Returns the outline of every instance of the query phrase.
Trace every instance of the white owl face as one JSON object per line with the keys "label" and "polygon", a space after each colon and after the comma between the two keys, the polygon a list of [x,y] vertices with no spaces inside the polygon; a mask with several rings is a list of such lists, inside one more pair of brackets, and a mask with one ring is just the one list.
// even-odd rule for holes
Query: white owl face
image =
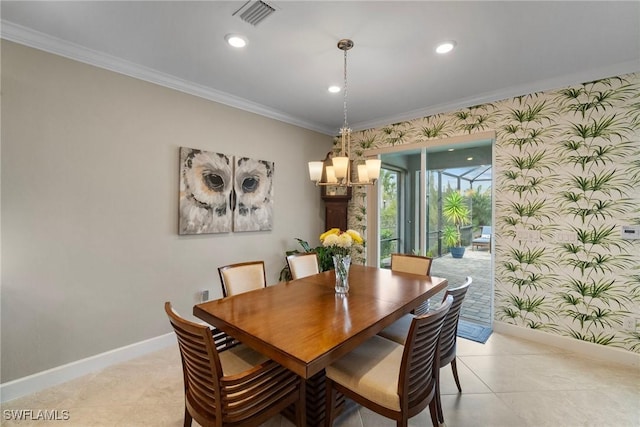
{"label": "white owl face", "polygon": [[188,233],[198,233],[230,231],[230,221],[231,217],[230,198],[233,182],[232,164],[229,157],[223,154],[209,152],[193,149],[185,149],[181,154],[182,163],[181,198],[181,231]]}
{"label": "white owl face", "polygon": [[202,204],[206,207],[215,211],[218,215],[225,214],[228,204],[228,195],[231,189],[232,181],[232,168],[230,160],[227,156],[217,153],[207,152],[203,152],[199,150],[192,150],[185,160],[184,177],[186,188],[196,201]]}
{"label": "white owl face", "polygon": [[263,230],[267,230],[271,228],[272,208],[272,188],[273,162],[251,159],[246,157],[237,159],[236,166],[234,184],[234,188],[236,195],[235,218],[237,231]]}
{"label": "white owl face", "polygon": [[235,165],[231,157],[223,154],[182,147],[180,151],[181,168],[180,185],[180,207],[179,230],[180,234],[193,234],[227,232],[231,231],[232,223],[234,231],[251,231],[272,230],[272,193],[274,162],[245,158],[236,158]]}

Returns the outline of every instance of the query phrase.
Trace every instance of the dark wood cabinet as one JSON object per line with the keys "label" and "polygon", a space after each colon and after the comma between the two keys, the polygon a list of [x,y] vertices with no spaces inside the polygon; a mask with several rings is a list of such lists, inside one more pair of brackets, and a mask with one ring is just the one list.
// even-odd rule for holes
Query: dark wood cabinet
{"label": "dark wood cabinet", "polygon": [[322,198],[325,203],[325,229],[328,230],[332,228],[338,228],[343,231],[348,229],[347,228],[348,204],[351,199],[352,195],[351,187],[347,187],[345,194],[330,194],[326,191],[322,191]]}

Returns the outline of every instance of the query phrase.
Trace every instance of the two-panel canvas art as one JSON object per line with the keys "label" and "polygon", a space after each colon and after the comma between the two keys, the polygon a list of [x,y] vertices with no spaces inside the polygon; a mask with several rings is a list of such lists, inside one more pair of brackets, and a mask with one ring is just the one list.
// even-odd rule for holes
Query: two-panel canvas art
{"label": "two-panel canvas art", "polygon": [[180,147],[180,189],[179,212],[179,234],[196,234],[271,230],[273,221],[273,181],[274,163],[245,157],[236,157],[218,153],[189,148]]}

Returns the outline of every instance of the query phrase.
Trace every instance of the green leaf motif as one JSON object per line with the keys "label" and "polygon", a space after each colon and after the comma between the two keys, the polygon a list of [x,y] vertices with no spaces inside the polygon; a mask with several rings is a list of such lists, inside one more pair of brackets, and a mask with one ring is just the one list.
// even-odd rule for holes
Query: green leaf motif
{"label": "green leaf motif", "polygon": [[584,334],[579,331],[570,330],[568,335],[574,338],[579,340],[593,343],[603,345],[612,345],[616,343],[616,338],[615,334],[610,334],[608,335],[601,332],[596,335],[594,332]]}

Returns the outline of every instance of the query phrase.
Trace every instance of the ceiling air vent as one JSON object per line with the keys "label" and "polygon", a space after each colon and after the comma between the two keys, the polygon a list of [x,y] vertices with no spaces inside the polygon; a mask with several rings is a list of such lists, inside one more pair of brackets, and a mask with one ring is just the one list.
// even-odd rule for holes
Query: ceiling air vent
{"label": "ceiling air vent", "polygon": [[263,21],[267,17],[277,10],[272,6],[260,0],[250,0],[232,14],[232,16],[238,15],[242,20],[254,26]]}

